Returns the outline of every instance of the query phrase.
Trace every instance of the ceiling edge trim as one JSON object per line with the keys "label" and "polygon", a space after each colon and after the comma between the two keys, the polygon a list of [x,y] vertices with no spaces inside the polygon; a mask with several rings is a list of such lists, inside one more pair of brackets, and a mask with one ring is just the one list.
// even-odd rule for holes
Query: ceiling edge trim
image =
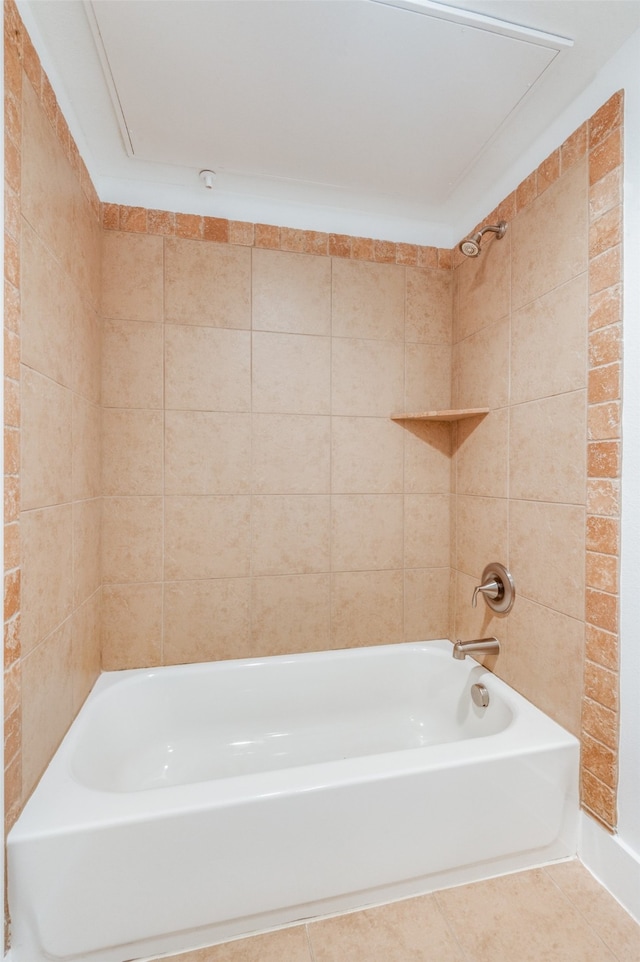
{"label": "ceiling edge trim", "polygon": [[574,45],[573,39],[556,35],[482,14],[457,8],[432,0],[371,0],[371,2],[406,10],[434,18],[471,27],[518,40],[551,48],[558,51]]}
{"label": "ceiling edge trim", "polygon": [[135,158],[135,151],[115,82],[105,47],[92,0],[82,0],[82,5],[84,9],[94,42],[114,112],[117,121],[125,151],[129,157]]}

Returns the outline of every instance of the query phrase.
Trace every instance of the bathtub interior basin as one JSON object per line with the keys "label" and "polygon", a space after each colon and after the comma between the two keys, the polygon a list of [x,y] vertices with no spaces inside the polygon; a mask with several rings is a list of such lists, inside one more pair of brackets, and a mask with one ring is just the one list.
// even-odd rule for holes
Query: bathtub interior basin
{"label": "bathtub interior basin", "polygon": [[386,648],[372,650],[369,657],[357,659],[357,654],[314,658],[287,657],[105,674],[98,684],[91,708],[78,735],[70,761],[72,776],[87,787],[106,792],[134,792],[374,755],[392,753],[492,735],[506,729],[514,715],[508,703],[496,692],[487,710],[476,707],[447,659],[428,665],[421,650],[409,648],[391,659]]}
{"label": "bathtub interior basin", "polygon": [[[115,962],[185,951],[311,917],[354,909],[575,855],[578,811],[578,741],[475,661],[454,661],[448,640],[198,665],[107,673],[99,679],[8,838],[8,886],[14,962]],[[470,696],[473,684],[486,686],[489,707],[477,707]]]}

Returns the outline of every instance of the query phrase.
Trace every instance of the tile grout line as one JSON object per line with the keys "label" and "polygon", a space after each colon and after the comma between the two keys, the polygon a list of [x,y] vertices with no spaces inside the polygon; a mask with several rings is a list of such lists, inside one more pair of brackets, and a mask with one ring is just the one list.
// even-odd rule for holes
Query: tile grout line
{"label": "tile grout line", "polygon": [[305,935],[307,945],[307,949],[309,957],[310,962],[316,962],[316,956],[313,945],[313,941],[311,935],[309,927],[309,923],[304,923]]}
{"label": "tile grout line", "polygon": [[162,537],[161,574],[162,580],[160,604],[160,614],[161,618],[160,631],[160,664],[165,665],[165,632],[166,558],[166,410],[166,274],[166,240],[163,236],[162,243],[162,360],[163,366],[162,389],[162,522]]}
{"label": "tile grout line", "polygon": [[446,926],[461,954],[460,962],[474,962],[473,958],[469,956],[465,949],[458,939],[456,931],[445,910],[439,899],[439,891],[434,891],[432,894],[436,906]]}
{"label": "tile grout line", "polygon": [[598,930],[592,925],[589,919],[567,892],[555,879],[547,870],[545,866],[541,867],[545,875],[558,890],[568,906],[569,905],[584,922],[589,929],[611,955],[612,959],[616,962],[624,962],[613,949],[605,940]]}
{"label": "tile grout line", "polygon": [[248,555],[247,576],[249,584],[248,602],[249,606],[248,619],[248,627],[251,649],[254,650],[255,639],[254,632],[255,627],[254,608],[254,602],[256,594],[256,577],[254,573],[254,524],[255,520],[254,501],[254,439],[255,425],[254,402],[254,274],[256,267],[253,247],[251,248],[249,258],[250,264],[249,287],[249,303],[250,307],[249,328],[249,484],[248,488],[249,506]]}
{"label": "tile grout line", "polygon": [[[334,264],[335,258],[329,254],[329,402],[328,406],[329,414],[329,492],[328,533],[328,621],[329,644],[332,648],[334,641],[334,576],[333,563],[334,549],[333,526],[334,493],[333,472],[334,466],[333,449],[335,420],[333,398],[334,344]],[[311,944],[310,938],[308,934],[309,944]]]}

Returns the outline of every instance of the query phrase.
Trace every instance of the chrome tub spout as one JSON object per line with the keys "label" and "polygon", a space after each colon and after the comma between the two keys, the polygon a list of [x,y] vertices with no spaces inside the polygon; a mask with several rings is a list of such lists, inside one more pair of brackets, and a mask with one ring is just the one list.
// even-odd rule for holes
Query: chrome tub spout
{"label": "chrome tub spout", "polygon": [[459,660],[463,660],[467,654],[481,653],[498,655],[500,651],[500,642],[494,637],[477,639],[466,641],[457,640],[453,647],[453,657]]}

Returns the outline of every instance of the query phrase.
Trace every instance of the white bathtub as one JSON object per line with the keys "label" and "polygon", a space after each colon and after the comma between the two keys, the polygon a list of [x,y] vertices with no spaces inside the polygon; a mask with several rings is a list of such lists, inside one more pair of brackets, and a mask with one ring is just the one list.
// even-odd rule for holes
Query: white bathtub
{"label": "white bathtub", "polygon": [[[352,909],[526,867],[575,854],[578,807],[578,741],[471,659],[455,661],[449,641],[434,642],[103,674],[8,837],[8,879],[14,962],[42,962],[53,959],[112,962],[190,949],[309,917]],[[486,710],[472,704],[470,687],[479,681],[490,691]]]}

